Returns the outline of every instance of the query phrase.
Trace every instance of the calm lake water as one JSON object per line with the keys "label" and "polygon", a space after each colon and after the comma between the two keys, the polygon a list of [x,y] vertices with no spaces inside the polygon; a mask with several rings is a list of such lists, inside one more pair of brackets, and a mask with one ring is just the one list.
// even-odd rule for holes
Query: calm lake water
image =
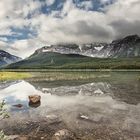
{"label": "calm lake water", "polygon": [[[35,135],[48,137],[49,140],[53,134],[57,131],[65,128],[71,131],[75,134],[78,139],[87,140],[101,139],[106,140],[117,140],[121,139],[132,140],[140,140],[140,83],[139,79],[140,73],[138,72],[77,72],[70,73],[54,72],[44,73],[33,73],[34,77],[30,79],[25,80],[11,81],[6,81],[0,82],[0,100],[5,100],[6,104],[7,110],[10,116],[10,118],[0,121],[0,129],[3,129],[7,135],[14,135],[18,134],[23,135]],[[41,95],[41,103],[34,107],[29,105],[29,101],[28,96],[33,94]],[[21,107],[16,107],[17,104],[21,104]]]}

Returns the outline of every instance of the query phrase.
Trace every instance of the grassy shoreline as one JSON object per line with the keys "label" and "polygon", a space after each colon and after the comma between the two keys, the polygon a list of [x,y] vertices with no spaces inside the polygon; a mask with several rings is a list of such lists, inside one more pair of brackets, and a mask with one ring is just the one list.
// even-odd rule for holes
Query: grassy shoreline
{"label": "grassy shoreline", "polygon": [[0,74],[0,81],[9,80],[18,80],[23,79],[30,78],[33,76],[29,73],[25,72],[13,72],[1,71]]}
{"label": "grassy shoreline", "polygon": [[130,72],[128,71],[133,72],[140,72],[140,69],[0,69],[0,72],[56,72],[54,71],[59,72],[59,71],[62,72],[97,72],[95,71],[99,72],[101,71],[102,72]]}
{"label": "grassy shoreline", "polygon": [[[0,70],[0,81],[11,80],[18,80],[32,78],[36,75],[36,76],[42,78],[40,77],[43,73],[44,76],[42,77],[46,77],[49,80],[55,79],[60,80],[61,78],[61,80],[65,78],[65,80],[68,79],[75,79],[73,78],[80,79],[95,78],[94,72],[99,72],[99,78],[105,71],[105,73],[116,72],[140,72],[140,68],[139,71],[137,68],[136,70],[132,69],[133,70],[127,69],[129,70],[125,69],[112,70],[108,69],[76,69],[44,69],[8,69],[4,70]],[[38,73],[37,75],[34,73]],[[140,77],[138,78],[139,80],[140,78]]]}

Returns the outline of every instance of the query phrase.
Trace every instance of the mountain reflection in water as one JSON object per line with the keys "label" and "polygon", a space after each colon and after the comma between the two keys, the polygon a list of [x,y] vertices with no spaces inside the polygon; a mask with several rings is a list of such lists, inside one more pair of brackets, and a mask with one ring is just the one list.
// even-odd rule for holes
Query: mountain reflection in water
{"label": "mountain reflection in water", "polygon": [[[117,83],[110,81],[96,81],[92,80],[91,82],[83,82],[80,84],[75,83],[75,85],[63,84],[58,86],[55,81],[54,86],[52,81],[51,83],[51,87],[49,86],[50,84],[48,81],[28,81],[20,80],[22,81],[9,82],[1,83],[0,90],[0,100],[5,100],[7,104],[9,113],[11,117],[9,119],[2,122],[0,128],[4,128],[11,126],[13,127],[17,122],[25,122],[29,120],[36,121],[43,119],[48,115],[52,114],[58,116],[65,123],[67,127],[74,131],[77,130],[92,129],[96,129],[100,126],[108,125],[110,127],[123,131],[127,131],[133,133],[139,137],[140,131],[140,87],[138,81],[134,83],[129,82],[125,84]],[[37,94],[41,96],[41,104],[37,108],[33,108],[28,105],[28,96],[33,94]],[[19,109],[13,106],[13,105],[17,104],[21,104],[24,106]],[[86,116],[91,121],[86,121],[86,119],[80,119],[80,116]],[[70,81],[74,83],[76,81]],[[9,126],[8,125],[6,122],[8,122]]]}

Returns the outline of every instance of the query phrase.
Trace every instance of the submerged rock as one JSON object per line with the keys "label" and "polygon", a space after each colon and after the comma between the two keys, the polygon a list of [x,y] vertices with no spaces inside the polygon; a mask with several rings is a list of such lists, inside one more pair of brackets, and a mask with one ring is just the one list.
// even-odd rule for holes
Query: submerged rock
{"label": "submerged rock", "polygon": [[7,139],[10,140],[14,140],[18,138],[20,136],[16,135],[11,135],[7,136]]}
{"label": "submerged rock", "polygon": [[82,116],[78,116],[82,119],[88,120],[89,118],[89,117],[85,115],[80,115]]}
{"label": "submerged rock", "polygon": [[46,119],[49,124],[52,124],[61,123],[61,121],[59,117],[55,115],[48,115],[47,114]]}
{"label": "submerged rock", "polygon": [[100,89],[98,89],[94,91],[94,94],[99,95],[103,95],[105,93]]}
{"label": "submerged rock", "polygon": [[77,118],[81,120],[88,121],[88,122],[92,122],[92,120],[88,115],[80,114],[79,114]]}
{"label": "submerged rock", "polygon": [[74,134],[70,131],[66,129],[62,129],[62,130],[57,131],[54,135],[52,139],[53,140],[75,140],[75,138]]}
{"label": "submerged rock", "polygon": [[16,104],[12,106],[19,108],[22,108],[24,106],[21,104]]}
{"label": "submerged rock", "polygon": [[15,135],[11,135],[6,138],[9,140],[29,140],[29,137],[27,136],[23,136]]}

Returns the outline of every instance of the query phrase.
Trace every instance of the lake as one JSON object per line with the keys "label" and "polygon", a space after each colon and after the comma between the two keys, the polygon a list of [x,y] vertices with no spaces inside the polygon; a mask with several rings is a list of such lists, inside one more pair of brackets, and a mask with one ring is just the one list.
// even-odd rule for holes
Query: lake
{"label": "lake", "polygon": [[[140,140],[140,79],[139,81],[140,73],[138,72],[47,72],[33,72],[33,77],[25,80],[5,81],[0,81],[0,101],[5,100],[6,104],[7,111],[10,116],[10,118],[5,119],[0,122],[0,130],[3,129],[6,135],[26,135],[30,136],[30,139],[51,139],[56,132],[60,130],[65,129],[69,130],[75,135],[75,139],[86,140],[125,140]],[[41,100],[40,104],[33,106],[29,104],[28,96],[33,94],[41,95]]]}

